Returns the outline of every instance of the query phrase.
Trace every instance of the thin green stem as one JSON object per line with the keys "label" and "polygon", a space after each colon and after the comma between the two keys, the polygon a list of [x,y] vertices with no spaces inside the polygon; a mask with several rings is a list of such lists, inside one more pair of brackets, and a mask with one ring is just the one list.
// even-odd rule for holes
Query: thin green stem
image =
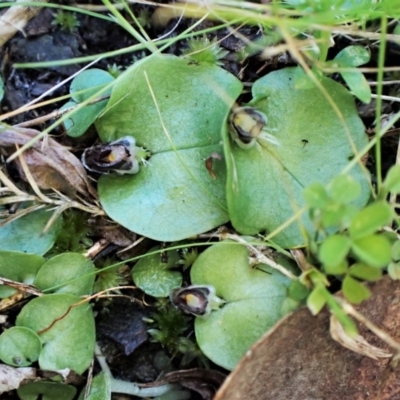
{"label": "thin green stem", "polygon": [[380,121],[381,119],[382,101],[381,94],[382,96],[383,87],[382,83],[383,79],[385,61],[386,45],[387,21],[386,15],[382,15],[381,20],[381,39],[379,48],[378,65],[377,81],[378,81],[377,89],[376,112],[376,124],[377,128],[375,150],[375,154],[377,190],[379,192],[381,189],[382,184],[382,180],[381,143],[381,125]]}

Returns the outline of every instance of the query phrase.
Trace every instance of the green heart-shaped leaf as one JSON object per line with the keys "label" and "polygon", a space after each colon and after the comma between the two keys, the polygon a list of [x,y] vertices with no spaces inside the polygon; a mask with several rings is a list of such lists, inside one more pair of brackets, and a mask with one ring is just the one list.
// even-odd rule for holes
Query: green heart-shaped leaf
{"label": "green heart-shaped leaf", "polygon": [[195,325],[196,340],[202,351],[215,363],[232,370],[239,360],[256,340],[279,320],[288,310],[286,306],[289,301],[294,306],[295,302],[287,298],[287,290],[291,281],[280,273],[264,265],[260,265],[263,270],[249,266],[249,251],[245,246],[227,242],[223,242],[210,247],[199,256],[193,265],[191,272],[191,279],[193,284],[214,286],[216,290],[216,295],[226,301],[225,305],[205,318],[196,318]]}
{"label": "green heart-shaped leaf", "polygon": [[[10,251],[0,251],[0,276],[15,281],[28,284],[32,284],[40,267],[43,265],[46,260],[42,257],[34,254],[28,254]],[[5,286],[0,286],[0,298],[5,298],[10,296],[16,292],[16,289]]]}
{"label": "green heart-shaped leaf", "polygon": [[110,141],[129,135],[135,137],[137,145],[148,149],[152,155],[147,166],[142,167],[138,174],[131,176],[104,175],[99,180],[98,187],[101,204],[110,217],[128,229],[148,237],[162,241],[176,241],[206,231],[226,222],[229,218],[226,210],[225,187],[226,177],[224,163],[216,159],[213,166],[214,178],[205,165],[205,160],[215,153],[222,154],[220,131],[234,99],[240,94],[242,85],[234,76],[218,67],[165,55],[151,57],[137,63],[116,80],[107,108],[96,124],[102,141]]}
{"label": "green heart-shaped leaf", "polygon": [[42,234],[42,232],[46,225],[52,214],[49,210],[39,210],[30,213],[16,220],[11,222],[0,228],[0,250],[16,251],[41,255],[45,254],[53,245],[62,226],[62,218],[58,218],[46,233]]}
{"label": "green heart-shaped leaf", "polygon": [[[154,297],[167,297],[173,288],[178,287],[182,284],[182,274],[178,271],[171,271],[170,269],[176,265],[180,258],[177,251],[173,250],[165,253],[166,261],[163,261],[163,255],[159,253],[149,255],[140,259],[136,264],[132,270],[132,278],[136,286],[143,290],[145,293]],[[151,252],[157,249],[158,248],[153,248]]]}
{"label": "green heart-shaped leaf", "polygon": [[[271,232],[291,218],[293,214],[305,205],[302,194],[303,189],[316,182],[326,185],[343,169],[354,155],[352,148],[361,149],[367,144],[367,138],[352,97],[344,87],[328,78],[321,78],[320,83],[335,103],[343,117],[347,130],[343,126],[335,111],[318,88],[298,89],[294,87],[295,68],[288,68],[268,74],[254,83],[252,91],[254,100],[250,104],[268,117],[267,129],[269,134],[274,137],[278,144],[272,143],[264,139],[257,139],[255,145],[249,149],[242,149],[228,137],[227,129],[223,130],[225,154],[228,169],[227,198],[230,217],[235,229],[244,234],[254,234],[264,230]],[[315,229],[308,216],[304,215],[272,238],[283,247],[295,247],[305,243],[300,227],[304,228],[310,235],[314,235]],[[368,179],[358,165],[349,172],[353,179],[361,184],[361,194],[352,204],[362,207],[369,198]]]}
{"label": "green heart-shaped leaf", "polygon": [[17,318],[16,325],[29,328],[38,334],[42,342],[43,346],[39,359],[40,369],[56,370],[65,368],[69,368],[79,374],[81,374],[88,368],[93,356],[95,341],[95,331],[94,320],[91,306],[87,303],[78,305],[82,300],[80,297],[69,294],[52,294],[39,297],[32,300],[24,306]]}
{"label": "green heart-shaped leaf", "polygon": [[88,397],[85,397],[86,388],[83,389],[80,395],[78,400],[111,400],[111,385],[109,376],[103,371],[94,377],[93,381],[91,382],[90,391]]}
{"label": "green heart-shaped leaf", "polygon": [[[54,287],[58,287],[53,292],[62,293],[68,293],[78,295],[86,295],[92,293],[95,276],[95,267],[92,261],[88,259],[81,254],[77,253],[63,253],[52,258],[43,264],[37,274],[34,284],[42,290],[50,289]],[[63,285],[64,281],[68,284]]]}
{"label": "green heart-shaped leaf", "polygon": [[31,365],[34,362],[38,360],[42,345],[40,339],[37,334],[30,329],[23,327],[13,327],[6,330],[0,335],[0,357],[2,361],[10,365],[18,367],[23,367]]}

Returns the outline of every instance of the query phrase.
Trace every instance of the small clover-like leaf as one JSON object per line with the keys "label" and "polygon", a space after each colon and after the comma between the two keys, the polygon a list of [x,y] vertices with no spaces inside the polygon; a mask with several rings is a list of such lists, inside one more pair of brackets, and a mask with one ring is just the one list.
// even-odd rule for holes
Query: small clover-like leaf
{"label": "small clover-like leaf", "polygon": [[372,267],[364,264],[358,263],[352,266],[349,270],[349,275],[356,278],[368,281],[375,281],[379,279],[382,275],[382,270],[377,268]]}
{"label": "small clover-like leaf", "polygon": [[361,186],[359,182],[354,179],[354,178],[347,174],[341,174],[333,179],[330,185],[330,194],[331,198],[335,201],[344,203],[348,203],[355,200],[361,193]]}
{"label": "small clover-like leaf", "polygon": [[346,273],[348,269],[348,264],[347,260],[344,260],[338,264],[334,265],[324,265],[324,268],[323,268],[326,273],[332,275],[340,275]]}
{"label": "small clover-like leaf", "polygon": [[387,192],[391,192],[396,194],[400,194],[400,165],[394,165],[389,170],[384,182],[384,187]]}
{"label": "small clover-like leaf", "polygon": [[388,273],[392,280],[400,280],[400,263],[390,263],[388,267]]}
{"label": "small clover-like leaf", "polygon": [[396,240],[392,245],[391,253],[392,259],[396,261],[400,261],[400,240]]}
{"label": "small clover-like leaf", "polygon": [[346,236],[337,234],[330,236],[324,241],[320,247],[319,252],[319,258],[322,263],[326,266],[335,266],[341,264],[345,259],[351,247],[351,240]]}
{"label": "small clover-like leaf", "polygon": [[390,263],[391,259],[391,248],[390,243],[386,237],[376,234],[372,234],[374,235],[365,236],[352,241],[352,250],[357,257],[363,262],[370,266],[379,268],[384,267]]}
{"label": "small clover-like leaf", "polygon": [[371,294],[368,288],[355,279],[348,275],[344,279],[342,286],[343,293],[347,300],[355,304],[359,304],[363,301],[369,298]]}
{"label": "small clover-like leaf", "polygon": [[289,298],[299,301],[303,300],[307,297],[310,292],[310,290],[298,280],[293,280],[289,286],[288,291]]}
{"label": "small clover-like leaf", "polygon": [[326,289],[322,286],[316,286],[310,294],[307,299],[307,306],[313,315],[315,315],[319,313],[326,303]]}
{"label": "small clover-like leaf", "polygon": [[307,205],[312,208],[322,208],[326,206],[331,200],[325,188],[325,186],[320,183],[315,182],[310,185],[306,188],[305,188],[303,192],[303,196],[305,200]]}
{"label": "small clover-like leaf", "polygon": [[377,201],[361,210],[352,220],[349,229],[350,237],[353,239],[361,238],[361,237],[370,235],[383,227],[388,224],[389,224],[393,217],[393,210],[387,202],[383,201]]}

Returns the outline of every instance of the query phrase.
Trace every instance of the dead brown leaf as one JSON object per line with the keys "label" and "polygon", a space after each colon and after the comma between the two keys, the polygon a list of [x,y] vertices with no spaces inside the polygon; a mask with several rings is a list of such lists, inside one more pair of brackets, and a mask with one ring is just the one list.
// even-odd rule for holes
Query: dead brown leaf
{"label": "dead brown leaf", "polygon": [[[330,313],[325,310],[313,318],[308,309],[304,307],[287,316],[253,346],[235,369],[229,376],[213,400],[237,400],[241,399],[262,400],[298,400],[311,399],[320,400],[324,399],[335,400],[363,400],[367,399],[392,400],[400,399],[400,389],[399,370],[391,368],[390,359],[382,358],[375,360],[356,353],[343,347],[330,337],[329,328]],[[371,298],[357,307],[358,311],[398,342],[400,341],[400,283],[387,277],[368,285],[373,294]],[[359,333],[367,341],[383,350],[392,351],[389,347],[364,327],[359,326]]]}
{"label": "dead brown leaf", "polygon": [[[55,189],[68,195],[73,196],[77,192],[85,196],[91,195],[96,198],[96,192],[90,184],[85,170],[78,158],[73,155],[68,149],[49,137],[48,137],[37,142],[22,154],[30,171],[37,185],[42,189]],[[36,130],[23,128],[6,127],[0,131],[0,146],[7,148],[10,154],[15,151],[16,145],[21,146],[25,144],[40,133]],[[17,167],[22,178],[26,180],[25,175],[18,160],[15,160]]]}

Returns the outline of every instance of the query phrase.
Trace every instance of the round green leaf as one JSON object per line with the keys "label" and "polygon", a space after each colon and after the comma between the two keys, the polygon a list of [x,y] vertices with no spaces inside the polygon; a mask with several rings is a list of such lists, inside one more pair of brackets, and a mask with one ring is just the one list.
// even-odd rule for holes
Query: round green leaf
{"label": "round green leaf", "polygon": [[[57,286],[57,289],[50,291],[58,293],[68,293],[78,295],[87,295],[92,293],[95,276],[94,272],[95,268],[93,262],[81,254],[75,253],[63,253],[52,258],[43,264],[37,274],[34,284],[41,290],[46,290]],[[64,281],[67,284],[63,285]]]}
{"label": "round green leaf", "polygon": [[39,398],[43,400],[72,400],[76,393],[76,388],[70,385],[54,382],[32,382],[17,388],[18,397],[22,400],[38,400]]}
{"label": "round green leaf", "polygon": [[16,325],[26,327],[38,333],[43,346],[39,359],[39,364],[41,369],[53,370],[68,368],[81,375],[88,368],[93,356],[95,341],[95,332],[94,319],[91,307],[88,303],[85,303],[75,306],[83,300],[77,296],[69,294],[57,294],[59,293],[42,296],[34,299],[24,306],[16,320]]}
{"label": "round green leaf", "polygon": [[354,178],[347,174],[341,174],[334,178],[330,185],[330,194],[333,200],[339,202],[344,203],[348,203],[357,199],[357,198],[361,193],[361,187],[359,182],[355,181]]}
{"label": "round green leaf", "polygon": [[291,282],[291,283],[288,290],[288,295],[293,299],[299,301],[304,300],[308,295],[310,291],[309,289],[298,280],[295,280]]}
{"label": "round green leaf", "polygon": [[351,242],[349,238],[345,236],[341,235],[330,235],[321,245],[319,251],[319,258],[322,263],[326,266],[336,266],[342,263],[345,259],[349,251],[351,246]]}
{"label": "round green leaf", "polygon": [[348,274],[356,278],[368,281],[375,281],[381,278],[382,274],[382,270],[377,268],[372,267],[364,264],[361,264],[357,263],[351,267]]}
{"label": "round green leaf", "polygon": [[13,327],[6,330],[0,335],[0,359],[7,364],[17,367],[25,367],[30,365],[34,362],[38,360],[42,345],[40,339],[36,333],[30,329],[22,327]]}
{"label": "round green leaf", "polygon": [[263,271],[249,265],[249,252],[245,246],[227,242],[222,242],[210,247],[199,256],[193,265],[191,272],[191,280],[193,284],[214,286],[216,290],[216,295],[226,301],[226,304],[205,318],[196,318],[195,325],[195,331],[197,342],[204,354],[217,364],[227,369],[233,369],[239,360],[253,343],[282,317],[286,310],[287,289],[291,281],[275,270],[263,265]]}
{"label": "round green leaf", "polygon": [[[134,283],[147,294],[156,297],[167,297],[173,288],[181,286],[182,282],[182,276],[180,272],[169,270],[176,265],[180,258],[177,251],[169,251],[164,255],[160,253],[150,255],[139,260],[134,267],[131,272]],[[167,262],[163,262],[163,257],[166,257]],[[153,248],[151,251],[157,250],[159,248]]]}
{"label": "round green leaf", "polygon": [[100,201],[108,215],[123,226],[142,235],[161,241],[176,241],[209,230],[229,220],[226,208],[225,191],[225,164],[217,159],[213,163],[214,178],[205,167],[205,160],[215,153],[222,154],[220,131],[234,99],[240,94],[242,85],[235,77],[219,67],[164,55],[151,57],[137,63],[116,80],[108,106],[95,125],[103,141],[115,140],[128,134],[135,138],[137,145],[148,149],[152,155],[147,166],[142,167],[138,174],[129,176],[104,175],[99,179],[98,186]]}
{"label": "round green leaf", "polygon": [[51,216],[51,212],[43,209],[32,212],[16,220],[11,222],[0,228],[0,250],[19,251],[21,252],[42,255],[46,253],[53,245],[62,226],[62,218],[58,218],[55,222],[45,234],[42,234],[43,229]]}
{"label": "round green leaf", "polygon": [[371,101],[371,89],[369,84],[364,75],[360,71],[348,72],[343,71],[341,74],[342,77],[348,86],[350,90],[358,99],[367,104]]}
{"label": "round green leaf", "polygon": [[342,285],[342,290],[344,295],[350,302],[355,304],[359,304],[363,301],[369,298],[371,294],[368,288],[367,288],[362,284],[358,281],[352,278],[351,276],[347,275],[344,279]]}
{"label": "round green leaf", "polygon": [[349,266],[347,260],[343,260],[341,263],[334,265],[324,265],[324,271],[326,274],[335,275],[339,275],[343,274],[347,272]]}
{"label": "round green leaf", "polygon": [[303,192],[303,196],[305,200],[308,207],[313,208],[322,208],[326,206],[330,202],[330,198],[325,188],[325,186],[320,183],[314,183],[305,188]]}
{"label": "round green leaf", "polygon": [[321,217],[320,217],[323,227],[331,229],[332,233],[334,229],[343,228],[341,229],[347,228],[350,224],[350,222],[353,218],[358,212],[358,208],[351,204],[344,204],[336,202],[329,202],[321,211]]}
{"label": "round green leaf", "polygon": [[389,170],[384,182],[384,187],[387,192],[392,192],[396,194],[400,194],[400,165],[394,165]]}
{"label": "round green leaf", "polygon": [[[108,100],[104,100],[90,105],[85,106],[78,110],[74,111],[64,120],[63,124],[67,135],[71,137],[78,137],[83,135],[94,122],[100,113],[105,109]],[[63,105],[60,109],[61,111],[70,107],[78,105],[76,102],[70,101]]]}
{"label": "round green leaf", "polygon": [[360,66],[369,62],[370,58],[370,52],[364,47],[356,45],[352,45],[346,47],[339,52],[334,59],[340,66],[351,67],[356,67]]}
{"label": "round green leaf", "polygon": [[393,260],[398,261],[400,260],[400,240],[396,240],[392,245],[391,255]]}
{"label": "round green leaf", "polygon": [[[39,269],[43,265],[46,260],[42,257],[34,254],[28,254],[10,251],[0,251],[0,276],[15,281],[28,284],[32,284]],[[16,292],[16,290],[10,287],[4,286],[0,286],[0,298],[5,298],[10,296]]]}
{"label": "round green leaf", "polygon": [[86,388],[83,389],[80,395],[78,400],[111,400],[111,388],[110,379],[108,375],[103,371],[94,377],[93,381],[91,383],[90,389],[89,396],[85,398],[85,392]]}
{"label": "round green leaf", "polygon": [[400,264],[398,263],[390,263],[388,267],[388,273],[392,280],[399,280],[400,278]]}
{"label": "round green leaf", "polygon": [[[224,133],[224,148],[228,171],[227,198],[230,217],[235,229],[244,234],[254,234],[264,230],[271,232],[292,217],[294,213],[305,205],[302,194],[303,190],[311,184],[317,182],[323,183],[330,182],[347,164],[354,155],[352,147],[349,143],[349,134],[354,148],[361,150],[367,143],[367,138],[352,97],[343,86],[327,78],[322,78],[321,83],[340,111],[347,129],[344,128],[336,113],[318,88],[296,90],[293,83],[295,69],[287,68],[269,74],[255,82],[252,90],[254,99],[251,105],[265,114],[268,118],[267,130],[278,141],[279,145],[260,139],[256,143],[251,149],[242,149],[230,140],[225,128]],[[273,238],[282,247],[293,247],[303,245],[305,241],[299,225],[303,226],[311,237],[315,234],[315,228],[306,213]],[[364,206],[369,197],[369,189],[368,180],[358,164],[349,173],[353,179],[361,184],[361,195],[352,203],[358,207]]]}
{"label": "round green leaf", "polygon": [[[83,71],[75,77],[71,83],[70,89],[71,99],[77,103],[80,103],[88,99],[93,96],[106,85],[114,80],[114,77],[107,72],[99,69],[94,68]],[[102,96],[110,95],[111,89],[99,95]]]}
{"label": "round green leaf", "polygon": [[319,313],[326,303],[327,297],[327,292],[324,286],[318,286],[311,292],[307,299],[307,306],[312,314],[315,315]]}
{"label": "round green leaf", "polygon": [[373,267],[384,267],[390,263],[391,259],[391,247],[389,242],[387,238],[381,235],[374,235],[366,236],[352,241],[352,250],[357,257],[364,263]]}
{"label": "round green leaf", "polygon": [[383,201],[378,201],[366,207],[362,210],[353,218],[349,227],[349,232],[352,239],[356,239],[361,237],[370,235],[380,229],[384,226],[390,223],[393,217],[393,211],[391,207],[387,202]]}

